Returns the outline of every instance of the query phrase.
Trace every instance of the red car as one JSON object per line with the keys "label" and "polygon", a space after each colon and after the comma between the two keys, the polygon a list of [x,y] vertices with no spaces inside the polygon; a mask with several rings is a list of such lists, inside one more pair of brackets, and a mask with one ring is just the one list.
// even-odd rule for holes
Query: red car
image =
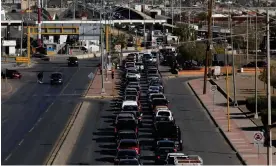
{"label": "red car", "polygon": [[135,150],[138,155],[140,155],[141,151],[139,141],[136,139],[124,139],[120,140],[120,141],[118,145],[117,150],[118,151],[122,149],[130,149]]}

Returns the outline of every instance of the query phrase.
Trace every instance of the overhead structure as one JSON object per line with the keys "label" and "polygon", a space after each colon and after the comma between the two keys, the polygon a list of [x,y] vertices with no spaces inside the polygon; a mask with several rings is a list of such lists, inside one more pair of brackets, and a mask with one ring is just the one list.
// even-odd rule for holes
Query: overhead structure
{"label": "overhead structure", "polygon": [[[145,24],[143,23],[150,24],[160,24],[167,23],[167,20],[162,20],[151,19],[147,20],[113,20],[107,21],[101,20],[103,21],[97,21],[75,20],[53,21],[43,21],[40,23],[46,24],[44,25],[51,24],[60,24],[64,25],[69,24],[73,25],[90,24],[106,24],[110,25],[117,24]],[[37,20],[36,23],[37,24],[38,24]]]}

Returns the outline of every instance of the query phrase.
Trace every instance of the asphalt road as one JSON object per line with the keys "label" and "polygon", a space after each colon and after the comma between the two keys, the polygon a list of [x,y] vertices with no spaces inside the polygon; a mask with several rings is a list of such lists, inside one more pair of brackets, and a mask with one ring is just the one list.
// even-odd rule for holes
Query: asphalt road
{"label": "asphalt road", "polygon": [[[170,106],[177,124],[180,126],[182,132],[183,146],[183,153],[199,155],[203,158],[204,165],[240,165],[241,163],[234,152],[215,126],[206,112],[188,86],[187,81],[194,78],[174,78],[172,79],[164,78],[165,93],[170,102]],[[94,100],[91,108],[90,115],[88,116],[80,134],[78,140],[67,164],[80,164],[103,165],[113,164],[113,160],[116,152],[116,147],[112,140],[114,131],[112,124],[115,117],[114,114],[114,102],[102,101],[98,101]],[[143,105],[144,116],[142,121],[143,127],[139,129],[139,140],[142,148],[141,157],[144,165],[150,165],[154,164],[154,154],[151,148],[153,143],[152,130],[152,119],[148,111],[146,98],[143,97],[141,101]],[[144,85],[142,90],[146,90],[146,85]]]}
{"label": "asphalt road", "polygon": [[[2,102],[2,124],[1,128],[2,132],[2,145],[1,150],[2,164],[19,165],[39,165],[44,164],[44,162],[60,134],[73,111],[82,98],[81,97],[85,92],[90,80],[89,80],[87,76],[90,72],[94,72],[98,63],[98,59],[90,60],[79,60],[79,67],[67,67],[65,59],[58,59],[53,62],[35,65],[33,68],[19,70],[23,75],[22,81],[23,85],[11,96],[6,101]],[[55,71],[62,72],[64,77],[64,81],[63,85],[52,86],[49,84],[50,80],[50,73]],[[44,84],[36,84],[36,76],[39,71],[44,71]]]}

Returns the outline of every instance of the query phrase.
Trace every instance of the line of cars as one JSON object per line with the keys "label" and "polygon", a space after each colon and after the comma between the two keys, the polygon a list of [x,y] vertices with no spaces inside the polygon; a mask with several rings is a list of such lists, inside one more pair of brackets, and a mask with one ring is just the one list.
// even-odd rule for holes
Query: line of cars
{"label": "line of cars", "polygon": [[[152,146],[155,156],[155,164],[160,165],[202,165],[203,163],[202,159],[198,156],[194,155],[186,155],[180,152],[183,148],[180,127],[176,125],[172,112],[169,107],[169,102],[164,94],[164,87],[158,69],[158,64],[154,59],[153,53],[141,53],[137,54],[129,54],[126,58],[124,64],[124,70],[122,75],[121,84],[123,87],[122,97],[123,97],[122,105],[119,106],[120,111],[116,111],[116,117],[114,124],[115,141],[117,145],[117,153],[114,159],[114,165],[142,165],[141,160],[141,146],[139,140],[139,130],[143,125],[143,114],[149,114],[153,121],[153,130],[152,134],[154,137],[154,143]],[[149,104],[149,109],[145,109],[141,102],[141,97],[145,97],[146,94],[148,106]],[[141,89],[143,87],[140,83],[142,79],[145,79],[147,86],[147,93],[143,93]]]}

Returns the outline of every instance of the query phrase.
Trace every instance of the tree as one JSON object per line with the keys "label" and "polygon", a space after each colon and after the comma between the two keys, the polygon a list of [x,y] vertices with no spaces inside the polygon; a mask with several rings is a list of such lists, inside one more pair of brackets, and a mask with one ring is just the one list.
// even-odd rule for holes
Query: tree
{"label": "tree", "polygon": [[196,38],[196,34],[194,29],[188,26],[188,24],[178,24],[177,27],[179,27],[174,30],[174,35],[178,36],[179,37],[179,41],[181,42],[191,40],[195,40]]}
{"label": "tree", "polygon": [[119,35],[113,38],[112,40],[113,42],[112,41],[113,47],[114,49],[115,45],[121,45],[121,49],[127,48],[126,47],[127,43],[126,39],[127,39],[125,35],[126,34],[119,34]]}
{"label": "tree", "polygon": [[196,17],[201,21],[206,21],[207,17],[207,13],[205,12],[202,12],[198,13]]}
{"label": "tree", "polygon": [[207,44],[198,42],[196,43],[187,43],[182,45],[178,47],[178,53],[177,60],[179,64],[183,66],[186,60],[187,61],[194,60],[200,62],[202,62],[204,60],[206,52],[206,45]]}

